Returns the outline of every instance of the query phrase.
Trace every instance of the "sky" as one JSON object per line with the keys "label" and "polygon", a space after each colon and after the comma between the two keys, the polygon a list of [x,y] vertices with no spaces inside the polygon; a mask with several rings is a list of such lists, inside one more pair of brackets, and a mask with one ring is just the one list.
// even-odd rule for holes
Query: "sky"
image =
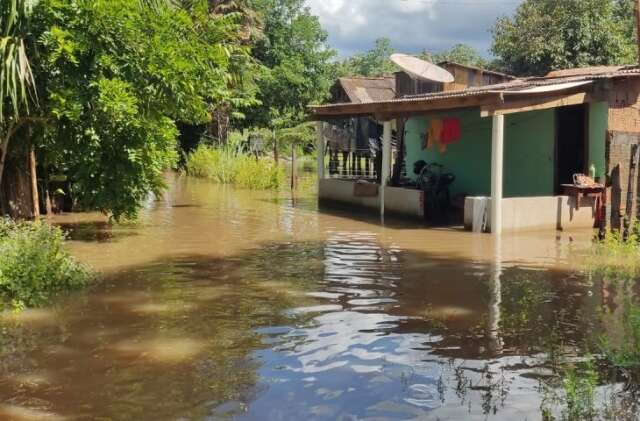
{"label": "sky", "polygon": [[369,50],[377,38],[384,37],[390,38],[397,51],[408,53],[416,53],[426,49],[432,51],[442,51],[457,43],[470,44],[486,57],[490,57],[491,35],[490,30],[499,16],[512,15],[517,6],[523,0],[306,0],[314,15],[318,15],[324,28],[328,31],[330,45],[337,50],[342,57]]}

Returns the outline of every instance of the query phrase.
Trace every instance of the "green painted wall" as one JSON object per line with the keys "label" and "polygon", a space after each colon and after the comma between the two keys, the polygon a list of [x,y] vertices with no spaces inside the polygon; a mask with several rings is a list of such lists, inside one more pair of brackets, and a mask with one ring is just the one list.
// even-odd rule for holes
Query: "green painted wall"
{"label": "green painted wall", "polygon": [[554,184],[555,160],[555,109],[546,110],[508,115],[505,120],[504,190],[504,197],[553,196],[555,192]]}
{"label": "green painted wall", "polygon": [[588,131],[589,135],[588,142],[588,160],[587,165],[589,168],[592,163],[596,166],[596,175],[602,179],[606,171],[605,164],[606,133],[608,129],[608,103],[604,102],[599,102],[590,104],[589,111],[589,118]]}
{"label": "green painted wall", "polygon": [[[452,187],[452,193],[455,194],[464,192],[470,195],[486,195],[490,193],[491,132],[491,119],[481,119],[479,109],[474,110],[454,112],[445,115],[411,118],[406,125],[407,169],[407,175],[414,179],[413,168],[414,163],[421,159],[429,163],[434,162],[444,165],[446,171],[456,174],[456,180]],[[437,146],[427,149],[423,149],[424,140],[432,117],[459,117],[461,121],[461,127],[462,137],[460,141],[449,146],[444,154],[440,153]]]}
{"label": "green painted wall", "polygon": [[[468,195],[490,195],[491,159],[491,136],[492,118],[481,118],[478,108],[470,110],[409,119],[406,126],[407,162],[407,174],[414,179],[413,164],[420,159],[443,164],[446,170],[456,174],[456,181],[452,187],[452,194],[464,193]],[[505,156],[504,193],[506,197],[554,195],[554,170],[555,114],[554,110],[545,110],[507,116],[505,120]],[[461,121],[462,138],[459,142],[448,146],[447,151],[443,154],[435,147],[424,149],[422,147],[431,118],[458,117]]]}

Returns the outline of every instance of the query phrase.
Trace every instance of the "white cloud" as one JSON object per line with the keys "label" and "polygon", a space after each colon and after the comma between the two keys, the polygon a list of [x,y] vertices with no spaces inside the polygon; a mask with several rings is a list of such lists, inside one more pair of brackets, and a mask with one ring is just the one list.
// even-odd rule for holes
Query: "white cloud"
{"label": "white cloud", "polygon": [[344,56],[370,49],[376,38],[389,37],[397,49],[406,52],[417,52],[423,49],[442,50],[460,42],[469,44],[487,55],[491,41],[490,30],[498,16],[512,13],[517,4],[500,0],[480,0],[476,3],[472,0],[306,0],[313,13],[319,16],[324,27],[329,33],[331,45]]}

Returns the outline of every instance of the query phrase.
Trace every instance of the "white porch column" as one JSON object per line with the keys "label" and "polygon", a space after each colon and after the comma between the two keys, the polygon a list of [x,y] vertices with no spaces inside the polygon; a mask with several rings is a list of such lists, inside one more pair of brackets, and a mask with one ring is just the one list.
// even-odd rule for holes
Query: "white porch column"
{"label": "white porch column", "polygon": [[491,180],[491,233],[499,236],[502,232],[502,210],[503,188],[503,171],[504,167],[503,163],[504,147],[504,115],[494,115],[493,119],[492,142]]}
{"label": "white porch column", "polygon": [[317,153],[317,174],[319,182],[324,178],[324,162],[325,150],[324,127],[325,123],[321,121],[316,122],[317,136],[317,143],[316,147]]}
{"label": "white porch column", "polygon": [[389,181],[391,166],[391,157],[392,149],[391,151],[392,126],[391,121],[385,121],[383,124],[382,160],[380,193],[380,212],[381,216],[384,216],[385,210],[385,189]]}

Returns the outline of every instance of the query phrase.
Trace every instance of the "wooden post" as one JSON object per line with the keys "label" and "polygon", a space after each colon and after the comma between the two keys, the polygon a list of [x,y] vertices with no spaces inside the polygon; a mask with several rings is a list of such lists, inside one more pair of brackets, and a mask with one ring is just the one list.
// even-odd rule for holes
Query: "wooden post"
{"label": "wooden post", "polygon": [[316,151],[317,153],[317,172],[318,180],[323,180],[325,175],[324,172],[325,143],[324,134],[324,122],[319,121],[316,125],[317,137]]}
{"label": "wooden post", "polygon": [[292,190],[296,190],[297,186],[297,173],[296,152],[295,147],[296,146],[292,145],[291,175],[291,188]]}
{"label": "wooden post", "polygon": [[385,189],[389,181],[390,176],[391,158],[391,144],[392,130],[391,121],[385,121],[383,125],[383,133],[382,156],[381,181],[380,190],[380,213],[383,217],[385,213]]}
{"label": "wooden post", "polygon": [[629,175],[627,187],[627,198],[626,200],[623,236],[626,240],[629,234],[636,217],[636,199],[638,187],[636,183],[637,179],[636,173],[638,172],[638,166],[640,158],[639,154],[640,150],[639,145],[635,144],[631,146]]}
{"label": "wooden post", "polygon": [[279,163],[279,158],[278,145],[276,131],[274,128],[273,133],[273,151],[274,161],[276,165]]}
{"label": "wooden post", "polygon": [[31,192],[33,208],[33,219],[40,219],[39,198],[37,180],[36,157],[34,148],[32,147],[29,154],[29,162],[31,181]]}
{"label": "wooden post", "polygon": [[504,115],[494,115],[493,119],[492,142],[491,182],[491,231],[493,235],[500,235],[502,232],[502,210],[503,188],[503,172],[504,142]]}

